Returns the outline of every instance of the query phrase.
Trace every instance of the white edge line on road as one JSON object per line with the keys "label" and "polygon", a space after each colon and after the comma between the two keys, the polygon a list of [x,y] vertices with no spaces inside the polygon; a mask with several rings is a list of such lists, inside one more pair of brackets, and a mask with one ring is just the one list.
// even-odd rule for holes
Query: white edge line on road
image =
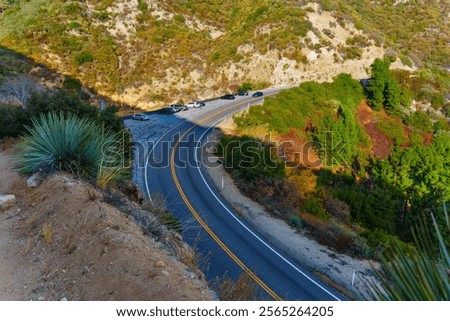
{"label": "white edge line on road", "polygon": [[[252,231],[227,208],[225,204],[223,204],[214,192],[206,181],[200,167],[197,167],[198,170],[203,181],[213,196],[230,215],[246,230],[265,246],[285,262],[295,270],[301,274],[325,292],[338,301],[342,301],[340,299],[319,284],[279,253],[257,235]],[[151,149],[148,153],[146,160],[144,172],[144,179],[146,187],[147,194],[151,200],[150,190],[149,189],[147,175],[148,161],[152,152],[155,147],[164,137],[167,133],[180,126],[186,122],[191,119],[187,119],[168,131],[159,138],[154,144]],[[230,115],[227,115],[207,128],[204,133],[200,137],[198,142],[196,148],[199,149],[198,145],[199,145],[203,138],[211,129]],[[197,160],[197,153],[195,153],[195,157]],[[247,107],[241,109],[243,110],[247,108]]]}
{"label": "white edge line on road", "polygon": [[[332,297],[338,301],[342,301],[340,299],[319,284],[305,273],[298,268],[292,263],[282,255],[274,249],[250,229],[230,210],[228,208],[217,196],[213,191],[207,182],[201,170],[200,166],[197,168],[202,179],[208,189],[214,197],[229,214],[246,230],[252,235],[260,242],[275,254],[281,259],[305,277],[314,284]],[[221,119],[209,127],[200,137],[196,147],[198,151],[202,151],[201,146],[199,149],[199,144],[201,143],[202,139],[211,129],[211,128],[215,126],[229,116],[228,116]]]}

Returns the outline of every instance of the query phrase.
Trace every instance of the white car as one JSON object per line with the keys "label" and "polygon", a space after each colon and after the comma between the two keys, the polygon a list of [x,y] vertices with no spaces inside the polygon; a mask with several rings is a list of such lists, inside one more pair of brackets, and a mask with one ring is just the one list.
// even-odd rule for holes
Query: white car
{"label": "white car", "polygon": [[192,108],[198,108],[204,106],[204,103],[197,101],[193,101],[195,102],[189,102],[187,105],[187,107]]}
{"label": "white car", "polygon": [[150,119],[148,115],[142,114],[134,114],[132,117],[132,119],[136,120],[145,121]]}

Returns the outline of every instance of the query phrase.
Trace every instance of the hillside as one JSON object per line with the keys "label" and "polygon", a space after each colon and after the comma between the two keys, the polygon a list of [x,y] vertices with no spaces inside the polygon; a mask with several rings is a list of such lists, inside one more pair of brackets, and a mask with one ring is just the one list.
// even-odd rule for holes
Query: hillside
{"label": "hillside", "polygon": [[[204,280],[180,261],[191,262],[194,255],[191,249],[187,247],[176,233],[170,232],[162,226],[155,225],[153,230],[159,232],[158,236],[144,233],[131,217],[110,204],[111,200],[101,191],[89,184],[65,174],[56,174],[49,177],[36,188],[27,188],[25,184],[26,178],[18,176],[14,169],[14,160],[10,150],[0,152],[0,194],[15,194],[17,203],[11,207],[0,209],[0,251],[2,258],[0,265],[2,276],[0,280],[0,300],[49,300],[54,301],[71,300],[212,300],[213,297]],[[128,211],[139,211],[139,206],[128,202]],[[147,213],[150,218],[153,214]]]}
{"label": "hillside", "polygon": [[[450,200],[449,180],[450,124],[448,110],[449,105],[437,88],[440,77],[449,78],[444,72],[425,78],[423,71],[411,74],[407,72],[389,69],[389,59],[377,59],[371,66],[371,81],[365,86],[345,73],[334,78],[333,82],[305,82],[296,87],[281,91],[277,96],[265,98],[262,105],[254,106],[234,117],[235,127],[234,136],[222,137],[217,153],[244,193],[261,204],[276,217],[285,219],[293,226],[314,236],[317,240],[342,252],[369,257],[377,257],[399,239],[407,243],[412,241],[411,229],[421,222],[430,220],[429,211],[435,213],[446,243],[450,245],[450,236],[445,227],[448,217],[445,206]],[[247,146],[260,146],[260,162],[256,162],[252,150]],[[434,94],[425,99],[425,88],[429,88]],[[240,147],[241,153],[233,153],[232,148]],[[449,90],[444,84],[443,90]]]}
{"label": "hillside", "polygon": [[366,69],[375,58],[388,54],[398,56],[397,67],[412,68],[428,63],[444,66],[450,65],[448,45],[449,33],[447,20],[448,3],[444,1],[416,1],[384,2],[340,0],[336,1],[232,1],[148,1],[144,0],[116,1],[101,0],[91,1],[52,1],[33,0],[29,1],[0,1],[0,44],[34,59],[61,73],[76,77],[87,87],[129,105],[150,108],[175,101],[206,97],[234,89],[244,82],[251,82],[254,88],[269,86],[297,84],[303,80],[329,81],[339,73],[346,72],[357,78],[367,78]]}

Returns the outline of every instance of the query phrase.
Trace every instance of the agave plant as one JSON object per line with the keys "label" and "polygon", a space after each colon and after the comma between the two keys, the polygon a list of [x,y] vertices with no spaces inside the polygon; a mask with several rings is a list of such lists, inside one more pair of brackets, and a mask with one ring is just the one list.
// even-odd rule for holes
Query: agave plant
{"label": "agave plant", "polygon": [[32,127],[26,127],[27,133],[23,136],[19,154],[18,168],[24,175],[40,171],[50,172],[56,170],[78,174],[93,178],[102,178],[102,186],[122,174],[125,168],[123,161],[123,146],[120,134],[106,130],[91,120],[81,119],[74,115],[53,112],[32,120]]}
{"label": "agave plant", "polygon": [[384,270],[384,274],[377,272],[382,284],[381,288],[372,283],[370,287],[374,299],[382,300],[423,301],[438,301],[442,300],[447,301],[450,299],[450,285],[449,281],[450,265],[450,257],[433,214],[431,214],[434,227],[437,237],[437,242],[432,236],[425,224],[419,224],[414,233],[414,237],[416,249],[407,254],[400,246],[394,246],[392,253],[389,257],[382,257],[381,262]]}

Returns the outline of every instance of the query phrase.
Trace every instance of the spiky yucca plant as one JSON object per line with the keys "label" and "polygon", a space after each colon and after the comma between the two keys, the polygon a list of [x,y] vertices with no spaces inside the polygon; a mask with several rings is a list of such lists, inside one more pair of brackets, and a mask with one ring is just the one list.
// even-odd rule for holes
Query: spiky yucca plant
{"label": "spiky yucca plant", "polygon": [[432,215],[433,224],[437,235],[437,243],[433,238],[426,225],[420,224],[414,232],[414,236],[416,248],[412,253],[406,254],[404,250],[399,246],[394,246],[392,253],[389,257],[382,257],[382,264],[385,275],[377,272],[382,284],[382,289],[372,283],[370,286],[374,299],[385,300],[420,301],[446,301],[450,300],[450,285],[449,281],[450,265],[450,257],[440,232],[434,216]]}
{"label": "spiky yucca plant", "polygon": [[18,169],[25,174],[29,174],[39,171],[50,172],[56,170],[78,174],[97,179],[101,177],[101,185],[105,185],[110,181],[121,175],[125,169],[122,138],[120,134],[106,130],[91,120],[81,119],[74,115],[53,112],[32,120],[32,127],[26,127],[27,133],[23,136],[19,154]]}

